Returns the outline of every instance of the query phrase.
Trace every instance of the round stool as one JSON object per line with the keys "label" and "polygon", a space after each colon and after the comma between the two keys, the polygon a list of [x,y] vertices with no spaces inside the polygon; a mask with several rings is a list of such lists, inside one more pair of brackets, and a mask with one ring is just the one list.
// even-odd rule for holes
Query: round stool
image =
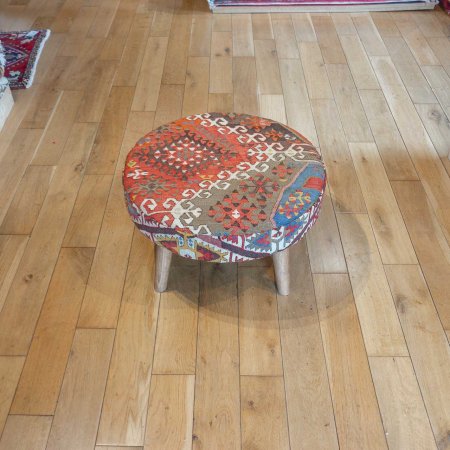
{"label": "round stool", "polygon": [[317,218],[326,182],[326,173],[320,154],[308,140],[295,131],[273,120],[242,114],[205,113],[186,117],[160,127],[139,140],[127,156],[123,177],[126,202],[132,219],[139,230],[157,244],[155,288],[159,293],[166,289],[172,252],[186,258],[220,263],[245,261],[273,255],[277,287],[280,294],[287,295],[289,291],[288,247],[301,239]]}

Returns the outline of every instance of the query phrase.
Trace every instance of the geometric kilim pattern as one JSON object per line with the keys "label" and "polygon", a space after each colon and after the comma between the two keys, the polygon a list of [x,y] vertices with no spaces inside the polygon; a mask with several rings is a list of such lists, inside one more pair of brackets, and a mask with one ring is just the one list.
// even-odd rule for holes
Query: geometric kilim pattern
{"label": "geometric kilim pattern", "polygon": [[217,262],[235,262],[264,257],[286,248],[301,239],[317,218],[326,182],[326,173],[320,154],[306,138],[284,125],[272,120],[241,114],[205,113],[186,117],[160,127],[141,138],[127,156],[123,177],[126,203],[132,219],[140,231],[155,242],[186,258]]}

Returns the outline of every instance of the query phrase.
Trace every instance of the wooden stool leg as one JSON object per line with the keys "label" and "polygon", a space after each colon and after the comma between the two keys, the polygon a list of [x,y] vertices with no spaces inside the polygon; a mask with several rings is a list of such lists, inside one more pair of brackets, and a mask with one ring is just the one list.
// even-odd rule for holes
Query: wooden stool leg
{"label": "wooden stool leg", "polygon": [[168,279],[172,255],[171,251],[159,245],[156,245],[156,260],[155,275],[154,288],[156,292],[163,292],[167,289]]}
{"label": "wooden stool leg", "polygon": [[289,294],[290,275],[289,274],[289,254],[288,249],[278,252],[277,252],[272,255],[274,264],[275,274],[276,283],[279,294],[284,296]]}

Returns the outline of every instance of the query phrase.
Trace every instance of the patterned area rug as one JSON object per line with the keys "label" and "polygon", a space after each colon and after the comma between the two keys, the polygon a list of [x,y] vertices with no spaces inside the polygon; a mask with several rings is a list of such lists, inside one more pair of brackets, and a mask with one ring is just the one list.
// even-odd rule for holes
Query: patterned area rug
{"label": "patterned area rug", "polygon": [[32,85],[38,61],[44,45],[50,34],[50,30],[37,30],[14,32],[0,32],[0,41],[4,47],[6,60],[5,75],[8,80],[11,89],[21,89],[28,88]]}

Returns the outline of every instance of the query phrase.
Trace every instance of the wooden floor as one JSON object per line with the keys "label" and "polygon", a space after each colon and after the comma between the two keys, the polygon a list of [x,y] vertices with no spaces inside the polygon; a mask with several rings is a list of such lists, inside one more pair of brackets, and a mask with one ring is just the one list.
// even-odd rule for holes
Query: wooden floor
{"label": "wooden floor", "polygon": [[[0,450],[6,450],[245,449],[277,450],[450,449],[450,164],[446,156],[450,149],[450,19],[443,12],[211,16],[204,1],[126,0],[0,0],[0,29],[52,28],[52,35],[41,58],[33,88],[15,93],[16,105],[0,137]],[[290,297],[276,297],[270,260],[238,265],[198,264],[176,258],[166,294],[153,292],[154,249],[134,228],[124,207],[121,174],[125,154],[140,136],[167,121],[206,110],[247,112],[280,120],[301,131],[319,146],[328,168],[329,186],[320,219],[313,230],[291,253],[293,288]]]}

